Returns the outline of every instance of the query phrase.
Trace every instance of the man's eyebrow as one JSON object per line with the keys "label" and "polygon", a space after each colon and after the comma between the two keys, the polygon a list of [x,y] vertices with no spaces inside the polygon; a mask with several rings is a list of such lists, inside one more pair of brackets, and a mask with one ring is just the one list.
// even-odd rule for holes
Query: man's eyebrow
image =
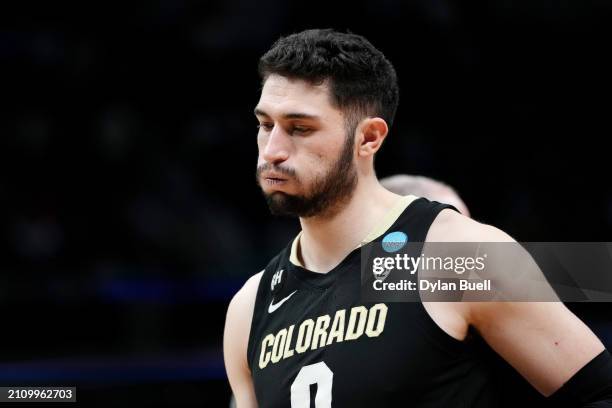
{"label": "man's eyebrow", "polygon": [[258,108],[255,108],[254,110],[254,114],[257,116],[265,116],[269,117],[269,115],[265,112],[262,110]]}
{"label": "man's eyebrow", "polygon": [[[290,112],[282,115],[283,120],[284,119],[308,119],[315,120],[320,118],[316,115],[309,114],[305,113],[295,112]],[[260,109],[256,108],[255,107],[254,113],[256,116],[260,116],[271,117],[267,113]]]}

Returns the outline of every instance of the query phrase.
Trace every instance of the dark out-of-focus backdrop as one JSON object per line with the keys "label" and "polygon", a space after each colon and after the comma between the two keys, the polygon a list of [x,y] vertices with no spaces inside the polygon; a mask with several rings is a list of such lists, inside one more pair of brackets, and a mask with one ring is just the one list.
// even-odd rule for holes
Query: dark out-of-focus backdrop
{"label": "dark out-of-focus backdrop", "polygon": [[[444,180],[459,190],[477,220],[498,226],[520,241],[609,241],[612,228],[612,192],[608,138],[612,133],[610,87],[610,50],[612,3],[601,1],[494,0],[473,2],[373,0],[333,4],[327,1],[233,0],[215,1],[157,0],[137,3],[115,1],[57,2],[5,2],[0,7],[0,204],[0,305],[3,317],[0,356],[0,385],[78,385],[77,397],[82,404],[105,406],[129,403],[138,406],[164,403],[174,405],[226,406],[230,394],[222,361],[221,344],[225,310],[233,293],[279,251],[298,230],[297,220],[272,219],[254,181],[256,123],[252,111],[259,97],[258,58],[281,35],[314,27],[332,27],[365,35],[395,63],[402,93],[396,122],[376,162],[377,174],[416,173]],[[571,305],[609,345],[612,329],[609,304]]]}

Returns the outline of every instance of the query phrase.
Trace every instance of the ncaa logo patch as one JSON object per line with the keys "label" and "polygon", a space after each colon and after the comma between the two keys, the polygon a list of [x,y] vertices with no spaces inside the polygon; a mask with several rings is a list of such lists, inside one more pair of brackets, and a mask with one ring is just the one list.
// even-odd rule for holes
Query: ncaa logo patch
{"label": "ncaa logo patch", "polygon": [[400,231],[396,231],[388,234],[383,238],[382,243],[382,249],[389,253],[396,252],[403,248],[408,241],[408,237],[406,233]]}

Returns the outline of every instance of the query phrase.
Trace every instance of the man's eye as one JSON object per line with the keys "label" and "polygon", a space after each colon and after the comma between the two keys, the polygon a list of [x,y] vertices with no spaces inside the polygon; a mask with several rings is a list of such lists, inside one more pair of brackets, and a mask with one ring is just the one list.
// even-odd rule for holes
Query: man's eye
{"label": "man's eye", "polygon": [[263,130],[268,132],[272,130],[273,126],[273,125],[266,123],[261,123],[257,125],[258,129]]}
{"label": "man's eye", "polygon": [[304,134],[310,131],[310,129],[306,127],[300,126],[294,126],[292,129],[292,133]]}

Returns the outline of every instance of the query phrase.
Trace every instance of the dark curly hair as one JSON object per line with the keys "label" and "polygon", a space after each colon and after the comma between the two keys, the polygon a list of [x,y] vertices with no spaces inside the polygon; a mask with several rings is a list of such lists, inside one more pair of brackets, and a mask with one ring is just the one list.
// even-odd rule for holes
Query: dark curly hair
{"label": "dark curly hair", "polygon": [[311,29],[280,38],[260,59],[258,69],[263,83],[272,73],[291,78],[302,79],[314,84],[320,84],[329,80],[332,104],[344,111],[348,129],[354,130],[360,120],[367,116],[375,116],[383,118],[390,127],[392,125],[398,104],[399,96],[396,73],[392,65],[381,52],[362,36],[351,33],[344,33],[328,29]]}

